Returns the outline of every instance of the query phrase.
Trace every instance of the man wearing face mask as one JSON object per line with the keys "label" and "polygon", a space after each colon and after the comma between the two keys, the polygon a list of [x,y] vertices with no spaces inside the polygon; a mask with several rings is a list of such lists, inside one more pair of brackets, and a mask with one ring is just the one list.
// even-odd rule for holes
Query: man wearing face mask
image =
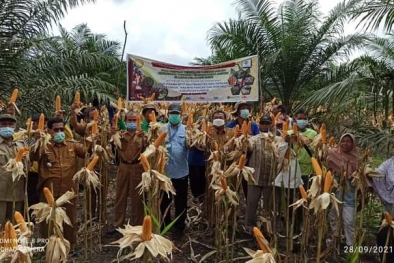
{"label": "man wearing face mask", "polygon": [[[294,133],[293,135],[293,130],[289,130],[287,134],[289,135],[285,138],[286,142],[292,142],[294,150],[298,153],[296,158],[298,159],[305,188],[307,189],[309,182],[309,177],[314,173],[313,168],[311,162],[312,148],[309,147],[308,144],[313,141],[316,136],[317,136],[317,132],[312,129],[307,128],[308,122],[308,117],[307,113],[304,109],[300,109],[294,116],[294,121],[296,122],[300,139],[303,143],[303,145],[296,145],[297,139]],[[300,147],[300,151],[296,150]]]}
{"label": "man wearing face mask", "polygon": [[149,121],[149,116],[153,111],[155,114],[157,118],[158,114],[158,111],[156,107],[153,103],[148,103],[143,106],[142,114],[144,118],[144,119],[141,123],[141,129],[146,132],[148,132],[149,128],[149,124],[150,120]]}
{"label": "man wearing face mask", "polygon": [[[133,225],[140,225],[143,220],[144,213],[143,209],[142,196],[138,194],[137,186],[141,181],[141,175],[143,172],[143,168],[139,160],[140,154],[145,150],[148,145],[147,137],[143,130],[137,131],[137,113],[133,111],[129,111],[126,115],[126,123],[127,131],[121,132],[121,148],[118,148],[118,152],[120,160],[116,178],[116,196],[114,209],[115,217],[114,228],[110,230],[107,234],[113,234],[117,232],[116,228],[121,227],[125,224],[126,210],[128,206],[131,213],[130,224]],[[131,201],[127,206],[127,200],[129,196]],[[112,129],[112,133],[116,133],[118,129]]]}
{"label": "man wearing face mask", "polygon": [[[13,220],[13,203],[15,200],[15,211],[20,211],[23,215],[24,188],[25,186],[25,180],[23,177],[14,183],[12,177],[11,172],[8,172],[3,169],[0,175],[0,224],[3,226],[7,220]],[[2,114],[0,117],[0,155],[2,155],[0,159],[0,166],[3,167],[9,159],[15,158],[19,149],[25,147],[23,141],[13,141],[13,136],[16,125],[16,119],[14,116],[7,114]]]}
{"label": "man wearing face mask", "polygon": [[[165,168],[166,175],[171,178],[171,180],[176,192],[175,196],[164,194],[161,204],[161,212],[163,216],[174,198],[175,205],[175,218],[180,216],[174,226],[175,234],[180,236],[183,232],[185,227],[185,222],[187,210],[188,184],[188,175],[189,171],[188,162],[188,152],[186,136],[186,126],[181,123],[181,105],[178,103],[171,103],[168,109],[169,117],[169,123],[162,129],[167,131],[166,146],[169,153],[167,164]],[[167,226],[171,221],[171,211],[169,210],[164,218],[164,225]]]}
{"label": "man wearing face mask", "polygon": [[[39,194],[40,202],[47,202],[43,193],[44,186],[50,189],[53,187],[53,195],[55,200],[68,191],[72,190],[78,195],[78,184],[72,180],[78,169],[78,158],[84,158],[88,150],[81,144],[73,140],[65,140],[65,129],[63,119],[55,117],[47,121],[48,131],[52,138],[49,145],[47,145],[47,149],[40,148],[30,154],[30,160],[38,162],[39,172],[40,177],[38,182],[37,189]],[[72,199],[70,204],[66,203],[64,207],[73,227],[66,224],[63,225],[64,229],[64,237],[70,242],[71,248],[71,254],[76,255],[77,253],[74,249],[77,240],[76,215],[76,200]],[[40,227],[41,237],[48,238],[48,226],[44,221]]]}
{"label": "man wearing face mask", "polygon": [[[250,115],[250,111],[251,109],[249,104],[245,101],[240,101],[235,104],[234,110],[231,114],[236,117],[236,119],[227,123],[227,127],[230,128],[235,128],[237,124],[241,128],[245,120],[247,124],[251,120],[249,119]],[[250,129],[249,134],[253,136],[258,134],[260,133],[259,128],[259,126],[254,122],[252,122],[251,127],[251,131]],[[247,194],[248,184],[246,180],[242,177],[242,187],[244,194],[244,195],[247,200]],[[248,161],[247,161],[246,165],[248,165],[250,155],[248,153],[247,157]],[[239,129],[240,134],[241,133],[241,129]]]}

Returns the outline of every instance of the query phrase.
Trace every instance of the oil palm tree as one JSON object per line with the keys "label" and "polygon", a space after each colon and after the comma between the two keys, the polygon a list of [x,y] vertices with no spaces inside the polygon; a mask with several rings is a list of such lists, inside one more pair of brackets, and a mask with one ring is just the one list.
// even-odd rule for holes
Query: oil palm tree
{"label": "oil palm tree", "polygon": [[390,32],[394,24],[394,0],[362,0],[358,4],[354,6],[354,12],[353,19],[360,19],[359,25],[363,25],[366,30],[370,29],[373,30],[378,30],[381,26],[385,32]]}
{"label": "oil palm tree", "polygon": [[346,58],[354,47],[358,47],[364,43],[366,37],[359,33],[343,36],[343,27],[349,17],[353,5],[358,1],[354,0],[340,3],[322,20],[323,15],[319,10],[318,1],[294,0],[285,1],[276,11],[274,2],[269,0],[238,0],[237,3],[240,13],[239,19],[218,23],[208,32],[208,41],[213,50],[214,58],[217,52],[225,51],[227,55],[226,59],[232,59],[259,54],[260,69],[260,77],[264,92],[280,98],[286,106],[290,106],[304,95],[309,86],[326,70],[328,65],[340,58]]}

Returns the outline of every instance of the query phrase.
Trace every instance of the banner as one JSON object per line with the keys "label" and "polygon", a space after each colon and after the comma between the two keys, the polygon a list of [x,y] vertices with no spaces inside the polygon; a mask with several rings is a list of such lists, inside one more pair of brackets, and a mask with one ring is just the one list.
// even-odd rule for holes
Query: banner
{"label": "banner", "polygon": [[190,102],[236,102],[240,100],[249,101],[259,101],[259,77],[258,56],[253,56],[247,57],[219,64],[207,66],[180,66],[152,60],[137,56],[127,54],[127,71],[128,75],[127,88],[127,97],[129,101],[141,101],[140,97],[150,97],[155,93],[155,101],[180,101],[182,100]]}

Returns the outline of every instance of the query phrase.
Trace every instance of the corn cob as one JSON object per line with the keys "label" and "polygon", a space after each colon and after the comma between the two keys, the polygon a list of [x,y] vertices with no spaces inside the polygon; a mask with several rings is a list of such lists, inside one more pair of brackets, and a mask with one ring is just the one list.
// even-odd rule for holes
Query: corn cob
{"label": "corn cob", "polygon": [[92,132],[91,132],[93,136],[97,135],[98,131],[98,126],[96,121],[93,121],[92,128]]}
{"label": "corn cob", "polygon": [[123,102],[121,98],[119,97],[117,102],[117,106],[119,110],[123,108]]}
{"label": "corn cob", "polygon": [[271,104],[273,104],[274,105],[276,101],[276,97],[275,97],[271,100]]}
{"label": "corn cob", "polygon": [[294,122],[292,127],[293,133],[293,134],[297,134],[298,132],[298,127],[296,123],[297,122]]}
{"label": "corn cob", "polygon": [[188,117],[187,124],[187,128],[192,129],[193,125],[193,113],[190,113]]}
{"label": "corn cob", "polygon": [[284,139],[287,135],[288,130],[289,126],[289,124],[286,120],[283,124],[282,129],[282,135]]}
{"label": "corn cob", "polygon": [[185,113],[186,113],[187,109],[187,105],[185,101],[182,101],[182,112]]}
{"label": "corn cob", "polygon": [[218,151],[219,149],[218,143],[215,141],[213,145],[215,147],[213,147],[215,151]]}
{"label": "corn cob", "polygon": [[248,123],[247,125],[246,121],[244,121],[241,127],[241,131],[242,135],[246,136],[248,133]]}
{"label": "corn cob", "polygon": [[80,93],[78,92],[76,92],[74,102],[76,105],[80,105]]}
{"label": "corn cob", "polygon": [[327,126],[323,123],[320,128],[320,132],[321,138],[323,144],[326,144],[327,140],[326,127]]}
{"label": "corn cob", "polygon": [[244,153],[240,158],[238,165],[238,169],[242,170],[245,166],[246,162],[246,156]]}
{"label": "corn cob", "polygon": [[253,233],[261,250],[265,253],[270,253],[270,249],[269,248],[265,243],[263,240],[265,239],[263,235],[260,230],[256,227],[253,228]]}
{"label": "corn cob", "polygon": [[201,132],[204,132],[202,133],[207,132],[207,125],[205,119],[203,119],[201,123]]}
{"label": "corn cob", "polygon": [[167,131],[163,131],[154,142],[154,145],[156,149],[161,145],[162,145],[167,135]]}
{"label": "corn cob", "polygon": [[332,177],[331,171],[328,171],[325,176],[324,189],[324,193],[329,193],[333,180],[333,175]]}
{"label": "corn cob", "polygon": [[44,194],[44,195],[50,207],[54,207],[55,202],[52,192],[46,187],[45,186],[43,190]]}
{"label": "corn cob", "polygon": [[5,242],[4,246],[10,250],[13,249],[15,249],[18,245],[16,233],[13,225],[9,220],[5,225],[5,227],[4,232],[5,230],[4,237]]}
{"label": "corn cob", "polygon": [[213,153],[213,161],[215,161],[215,162],[219,161],[218,153],[216,151],[214,152]]}
{"label": "corn cob", "polygon": [[151,171],[149,170],[151,169],[148,161],[146,156],[142,154],[140,154],[140,157],[141,163],[145,172]]}
{"label": "corn cob", "polygon": [[92,171],[93,171],[93,170],[97,163],[99,159],[99,156],[96,155],[91,161],[86,168],[87,170]]}
{"label": "corn cob", "polygon": [[159,173],[163,174],[164,173],[165,165],[166,167],[166,162],[165,153],[163,153],[161,157],[159,169]]}
{"label": "corn cob", "polygon": [[205,107],[202,111],[202,117],[205,118],[207,114],[207,110]]}
{"label": "corn cob", "polygon": [[304,187],[302,186],[304,185],[300,185],[299,188],[301,195],[302,198],[306,200],[307,200],[307,194]]}
{"label": "corn cob", "polygon": [[151,217],[147,215],[147,216],[144,217],[142,229],[142,233],[141,237],[143,241],[148,241],[152,239],[152,224]]}
{"label": "corn cob", "polygon": [[20,148],[18,151],[17,156],[16,154],[15,160],[16,162],[20,162],[22,159],[24,154],[26,153],[27,149],[25,148]]}
{"label": "corn cob", "polygon": [[135,130],[140,131],[141,131],[141,116],[138,114],[136,118],[136,121],[137,129]]}
{"label": "corn cob", "polygon": [[223,177],[221,177],[220,180],[221,186],[224,191],[226,191],[228,186],[227,185],[226,179]]}
{"label": "corn cob", "polygon": [[311,162],[316,175],[322,175],[322,170],[317,160],[315,159],[317,158],[311,157]]}
{"label": "corn cob", "polygon": [[61,110],[61,100],[60,96],[56,96],[56,101],[55,106],[56,104],[56,110],[57,112]]}
{"label": "corn cob", "polygon": [[238,137],[239,129],[240,131],[239,125],[236,125],[234,129],[234,138],[237,138]]}
{"label": "corn cob", "polygon": [[15,103],[17,99],[18,93],[19,92],[18,89],[14,89],[9,102],[11,103]]}
{"label": "corn cob", "polygon": [[113,128],[117,128],[118,124],[118,114],[115,114],[113,120],[112,126]]}
{"label": "corn cob", "polygon": [[43,131],[44,131],[45,123],[45,118],[44,114],[41,114],[39,118],[38,129],[38,130]]}
{"label": "corn cob", "polygon": [[27,231],[24,218],[23,217],[21,213],[17,211],[16,211],[14,215],[15,220],[18,225],[19,225],[19,230],[20,228],[21,233],[25,233]]}
{"label": "corn cob", "polygon": [[28,118],[26,122],[26,127],[27,131],[30,131],[31,129],[32,123],[31,118]]}
{"label": "corn cob", "polygon": [[96,108],[93,112],[93,119],[94,121],[98,121],[99,115],[99,113],[97,109]]}
{"label": "corn cob", "polygon": [[385,220],[388,225],[392,225],[392,217],[390,213],[386,211],[384,213]]}
{"label": "corn cob", "polygon": [[336,145],[335,144],[335,138],[334,137],[330,137],[329,141],[329,145],[332,146]]}

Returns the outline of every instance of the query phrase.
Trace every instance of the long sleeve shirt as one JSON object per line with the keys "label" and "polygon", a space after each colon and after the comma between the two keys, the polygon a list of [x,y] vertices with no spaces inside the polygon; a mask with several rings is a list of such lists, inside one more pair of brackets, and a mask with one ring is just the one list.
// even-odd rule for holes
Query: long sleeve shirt
{"label": "long sleeve shirt", "polygon": [[279,172],[275,179],[274,184],[275,186],[279,187],[283,184],[285,188],[290,188],[294,189],[303,184],[301,176],[301,171],[300,166],[293,150],[290,148],[290,162],[289,167],[283,165],[283,160],[284,162],[286,152],[288,148],[288,144],[284,142],[278,146],[279,154]]}

